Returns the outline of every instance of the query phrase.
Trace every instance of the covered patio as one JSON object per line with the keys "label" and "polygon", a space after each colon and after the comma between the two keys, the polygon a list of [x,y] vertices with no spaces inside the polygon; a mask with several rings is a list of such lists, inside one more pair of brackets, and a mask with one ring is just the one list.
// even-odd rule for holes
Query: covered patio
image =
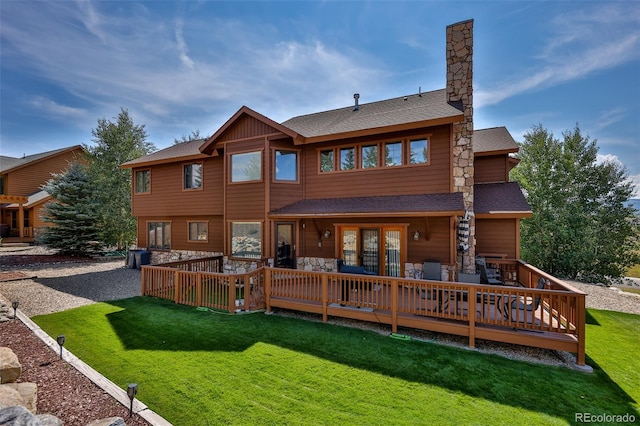
{"label": "covered patio", "polygon": [[390,325],[390,332],[397,333],[399,326],[468,337],[468,346],[474,348],[476,339],[480,339],[571,352],[576,354],[578,365],[585,365],[585,294],[560,280],[520,260],[495,259],[490,262],[500,270],[504,280],[503,285],[495,285],[325,272],[318,272],[264,267],[242,274],[222,274],[222,256],[154,266],[148,265],[142,266],[142,294],[168,299],[181,304],[236,312],[278,308],[320,314],[325,322],[329,316],[347,318]]}

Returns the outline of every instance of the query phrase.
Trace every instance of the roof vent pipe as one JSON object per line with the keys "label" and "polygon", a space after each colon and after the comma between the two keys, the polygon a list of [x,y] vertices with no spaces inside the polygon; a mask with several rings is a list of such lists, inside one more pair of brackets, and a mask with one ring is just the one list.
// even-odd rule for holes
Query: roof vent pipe
{"label": "roof vent pipe", "polygon": [[419,91],[418,96],[421,97],[422,97],[421,86],[419,86]]}
{"label": "roof vent pipe", "polygon": [[357,93],[356,92],[353,96],[355,101],[355,103],[353,111],[357,111],[359,110],[359,106],[358,102],[360,95]]}

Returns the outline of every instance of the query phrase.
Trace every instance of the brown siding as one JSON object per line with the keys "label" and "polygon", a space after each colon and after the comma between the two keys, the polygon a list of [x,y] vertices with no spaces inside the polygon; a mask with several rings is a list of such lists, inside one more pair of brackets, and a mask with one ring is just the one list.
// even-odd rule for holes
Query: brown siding
{"label": "brown siding", "polygon": [[517,254],[516,248],[517,240],[517,219],[476,219],[476,238],[477,242],[476,249],[476,253],[480,254],[487,253],[504,254],[509,258],[516,258]]}
{"label": "brown siding", "polygon": [[[382,167],[373,169],[326,173],[318,173],[318,155],[319,149],[337,146],[345,146],[350,143],[314,145],[306,146],[303,154],[306,184],[306,197],[311,199],[362,196],[410,194],[433,193],[445,193],[450,192],[450,162],[451,154],[449,126],[441,126],[434,128],[425,129],[420,133],[413,133],[414,137],[430,133],[430,165],[393,167],[389,168]],[[390,138],[352,141],[354,143],[392,141],[405,135]],[[407,182],[416,182],[408,186]]]}
{"label": "brown siding", "polygon": [[21,195],[26,196],[39,191],[42,185],[52,178],[52,173],[59,173],[67,170],[70,162],[74,162],[83,150],[79,148],[75,150],[67,151],[62,153],[25,166],[14,171],[10,171],[7,175],[7,194],[12,195]]}
{"label": "brown siding", "polygon": [[497,156],[483,156],[474,158],[474,177],[475,183],[504,182],[508,181],[508,159],[507,155],[499,155]]}
{"label": "brown siding", "polygon": [[[195,215],[190,217],[178,216],[151,216],[138,217],[138,247],[147,247],[147,222],[171,222],[171,250],[178,250],[208,251],[217,252],[223,252],[223,221],[222,216],[199,216]],[[197,222],[199,221],[208,222],[208,242],[192,242],[188,241],[188,222]]]}
{"label": "brown siding", "polygon": [[223,213],[223,188],[222,184],[223,168],[223,160],[221,157],[206,159],[203,163],[203,190],[183,190],[183,165],[191,162],[179,162],[154,166],[150,168],[133,169],[132,179],[135,183],[135,172],[139,170],[151,170],[151,192],[147,194],[133,194],[132,209],[134,216],[170,215],[207,215]]}
{"label": "brown siding", "polygon": [[[271,142],[269,153],[271,159],[270,164],[270,170],[268,170],[268,182],[270,183],[269,198],[269,211],[277,209],[303,199],[303,186],[304,178],[302,149],[294,146],[292,141],[289,139],[285,141]],[[274,153],[274,149],[287,149],[298,152],[298,183],[288,182],[278,182],[274,181],[275,166]]]}
{"label": "brown siding", "polygon": [[[333,220],[323,219],[316,219],[316,223],[321,232],[328,228],[332,233],[329,239],[321,238],[322,247],[318,247],[318,232],[312,220],[308,219],[302,221],[305,227],[301,229],[300,244],[304,250],[298,250],[298,256],[333,258],[340,249],[336,246],[337,237],[335,227],[335,223],[360,225],[368,223],[383,223],[387,225],[402,224],[409,224],[408,228],[406,262],[421,263],[427,260],[437,260],[443,263],[449,263],[450,244],[449,217],[434,217],[429,219],[429,240],[426,239],[426,223],[425,218],[404,218],[380,220],[375,218],[363,219],[337,219]],[[413,240],[413,233],[417,230],[421,233],[418,241]]]}
{"label": "brown siding", "polygon": [[226,212],[227,220],[231,220],[235,221],[242,220],[256,220],[264,218],[265,209],[264,190],[264,183],[260,182],[258,183],[248,183],[228,185],[227,192],[227,208]]}
{"label": "brown siding", "polygon": [[217,141],[222,142],[250,138],[256,136],[276,133],[280,133],[277,130],[267,124],[252,117],[244,115],[230,128],[221,135]]}

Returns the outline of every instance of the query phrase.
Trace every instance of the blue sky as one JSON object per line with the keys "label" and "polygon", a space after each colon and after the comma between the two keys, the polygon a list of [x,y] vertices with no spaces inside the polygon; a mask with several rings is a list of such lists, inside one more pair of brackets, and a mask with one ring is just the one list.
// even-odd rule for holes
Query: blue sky
{"label": "blue sky", "polygon": [[210,136],[243,104],[279,122],[298,115],[351,105],[356,91],[364,103],[445,87],[445,25],[474,18],[474,83],[475,129],[506,126],[517,141],[538,122],[558,136],[578,123],[584,133],[597,140],[602,158],[624,163],[640,191],[640,5],[637,1],[523,2],[514,1],[438,2],[250,2],[190,1],[178,2],[86,1],[36,2],[0,1],[0,154],[17,157],[77,144],[90,144],[98,118],[113,119],[124,106],[137,124],[145,124],[149,140],[161,149],[195,130]]}

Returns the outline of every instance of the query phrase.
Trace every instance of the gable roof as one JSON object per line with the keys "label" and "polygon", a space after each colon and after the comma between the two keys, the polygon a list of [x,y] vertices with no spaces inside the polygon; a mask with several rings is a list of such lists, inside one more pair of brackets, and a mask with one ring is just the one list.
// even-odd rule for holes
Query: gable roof
{"label": "gable roof", "polygon": [[[53,197],[50,194],[44,190],[39,191],[34,193],[28,196],[27,201],[23,206],[25,208],[30,208],[37,204],[42,202],[47,201]],[[5,207],[10,208],[18,208],[19,204],[15,203],[13,204],[5,205]]]}
{"label": "gable roof", "polygon": [[398,130],[409,129],[427,125],[443,124],[458,121],[462,118],[462,111],[446,101],[446,89],[433,91],[359,105],[357,111],[353,106],[294,117],[281,124],[291,129],[305,138],[304,143],[311,143],[351,136],[355,133],[359,136],[378,134],[386,128],[390,130]]}
{"label": "gable roof", "polygon": [[244,116],[249,116],[265,124],[286,135],[292,137],[295,141],[299,136],[297,133],[291,129],[278,123],[246,106],[242,106],[233,116],[210,137],[204,143],[200,148],[200,152],[207,154],[213,153],[216,143],[220,137]]}
{"label": "gable roof", "polygon": [[493,128],[474,130],[473,135],[473,142],[474,154],[478,154],[482,155],[488,153],[494,154],[497,153],[504,153],[517,152],[519,149],[518,145],[505,126]]}
{"label": "gable roof", "polygon": [[17,158],[5,156],[0,156],[0,173],[7,173],[26,166],[32,164],[36,163],[50,157],[79,149],[83,149],[84,148],[80,145],[73,146],[26,156],[21,158]]}
{"label": "gable roof", "polygon": [[355,197],[323,199],[310,199],[302,200],[270,212],[270,217],[347,217],[351,216],[358,217],[368,216],[383,217],[412,216],[419,215],[432,216],[458,214],[464,214],[464,208],[462,193],[439,193],[433,194]]}
{"label": "gable roof", "polygon": [[526,199],[518,183],[514,182],[497,183],[474,184],[474,213],[477,215],[508,215],[516,217],[530,217],[532,213],[531,208]]}
{"label": "gable roof", "polygon": [[206,139],[198,139],[179,143],[145,156],[143,156],[120,165],[120,169],[146,166],[177,161],[184,161],[194,159],[207,158],[209,157],[201,153],[199,149]]}

